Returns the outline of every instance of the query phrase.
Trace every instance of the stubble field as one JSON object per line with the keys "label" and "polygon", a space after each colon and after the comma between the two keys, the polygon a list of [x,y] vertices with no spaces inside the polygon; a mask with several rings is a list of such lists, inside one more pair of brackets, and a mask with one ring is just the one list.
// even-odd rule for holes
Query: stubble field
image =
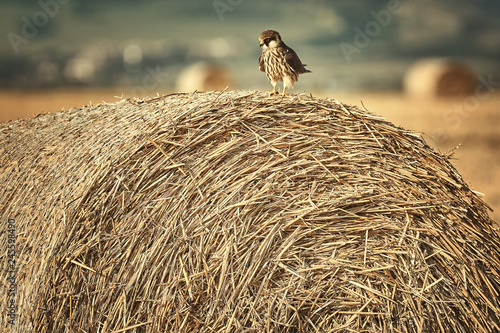
{"label": "stubble field", "polygon": [[[348,104],[363,106],[371,112],[384,117],[395,124],[423,134],[428,144],[443,153],[451,152],[458,146],[453,155],[453,163],[466,182],[477,192],[484,194],[483,199],[495,210],[489,214],[495,221],[500,222],[500,140],[500,94],[496,93],[450,99],[435,99],[411,98],[398,93],[373,93],[369,92],[347,93],[315,93],[314,96],[332,98]],[[122,98],[130,97],[125,90],[116,89],[114,90],[64,90],[44,92],[16,92],[4,91],[0,92],[0,122],[35,116],[37,114],[57,111],[85,105],[117,101]]]}

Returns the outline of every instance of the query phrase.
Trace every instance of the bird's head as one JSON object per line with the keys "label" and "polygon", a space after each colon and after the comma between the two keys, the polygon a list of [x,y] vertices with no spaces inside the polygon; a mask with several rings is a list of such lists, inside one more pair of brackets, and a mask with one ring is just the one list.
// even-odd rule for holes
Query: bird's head
{"label": "bird's head", "polygon": [[265,50],[267,49],[276,48],[281,42],[281,38],[280,34],[276,31],[267,29],[260,34],[259,39],[260,47]]}

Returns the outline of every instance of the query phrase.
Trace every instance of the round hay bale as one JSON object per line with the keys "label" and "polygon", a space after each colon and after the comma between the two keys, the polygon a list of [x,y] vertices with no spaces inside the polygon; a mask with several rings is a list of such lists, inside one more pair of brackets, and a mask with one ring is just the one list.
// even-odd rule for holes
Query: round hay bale
{"label": "round hay bale", "polygon": [[411,95],[419,97],[441,97],[460,96],[473,94],[477,84],[476,76],[471,68],[463,63],[456,61],[445,59],[425,59],[419,61],[412,65],[405,75],[403,84],[406,92]]}
{"label": "round hay bale", "polygon": [[233,78],[229,70],[219,65],[201,62],[203,63],[197,63],[190,66],[185,69],[179,74],[176,85],[177,90],[182,92],[205,91],[223,90],[229,86],[233,86]]}
{"label": "round hay bale", "polygon": [[[282,98],[258,92],[235,91],[220,93],[175,94],[142,101],[124,100],[116,103],[85,107],[0,125],[0,193],[2,268],[6,272],[7,232],[16,233],[13,278],[17,286],[13,295],[7,293],[8,284],[0,284],[5,310],[12,299],[18,310],[11,332],[335,332],[358,331],[383,332],[491,332],[500,330],[500,237],[488,215],[488,206],[471,190],[445,156],[431,149],[418,134],[399,128],[380,117],[333,100],[312,98],[304,95]],[[1,325],[6,328],[9,319],[3,311]]]}

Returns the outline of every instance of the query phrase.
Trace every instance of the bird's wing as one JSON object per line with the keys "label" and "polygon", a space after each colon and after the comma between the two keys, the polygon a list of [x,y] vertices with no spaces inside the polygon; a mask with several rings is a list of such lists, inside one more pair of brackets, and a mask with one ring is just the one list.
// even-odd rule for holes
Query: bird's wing
{"label": "bird's wing", "polygon": [[259,57],[259,67],[260,71],[264,72],[265,70],[265,66],[263,57],[262,52]]}
{"label": "bird's wing", "polygon": [[309,70],[305,69],[305,68],[298,56],[292,48],[287,47],[285,57],[285,59],[288,65],[296,72],[300,74],[310,72]]}

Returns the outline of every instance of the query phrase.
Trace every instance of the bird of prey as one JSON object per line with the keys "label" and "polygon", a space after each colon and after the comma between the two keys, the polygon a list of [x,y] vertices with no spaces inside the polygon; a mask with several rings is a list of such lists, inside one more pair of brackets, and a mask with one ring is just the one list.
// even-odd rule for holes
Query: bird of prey
{"label": "bird of prey", "polygon": [[273,86],[273,90],[270,95],[278,93],[276,89],[278,80],[283,82],[283,94],[284,96],[286,87],[293,88],[294,84],[298,79],[299,74],[312,72],[304,68],[306,65],[301,62],[295,51],[286,45],[282,40],[280,34],[276,31],[268,29],[262,32],[259,37],[260,47],[262,48],[262,52],[259,58],[259,69],[266,73],[267,77]]}

